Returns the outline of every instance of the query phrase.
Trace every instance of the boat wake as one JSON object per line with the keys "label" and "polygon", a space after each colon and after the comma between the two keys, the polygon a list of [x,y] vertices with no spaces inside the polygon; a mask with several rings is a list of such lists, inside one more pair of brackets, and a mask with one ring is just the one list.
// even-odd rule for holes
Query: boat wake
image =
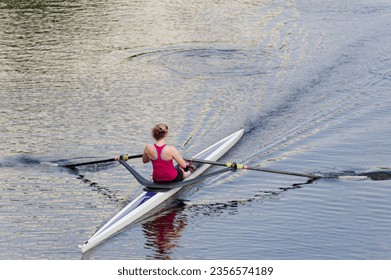
{"label": "boat wake", "polygon": [[37,158],[31,156],[25,155],[19,155],[21,156],[11,157],[7,157],[0,159],[0,167],[20,167],[35,166],[43,163],[42,162],[42,161]]}

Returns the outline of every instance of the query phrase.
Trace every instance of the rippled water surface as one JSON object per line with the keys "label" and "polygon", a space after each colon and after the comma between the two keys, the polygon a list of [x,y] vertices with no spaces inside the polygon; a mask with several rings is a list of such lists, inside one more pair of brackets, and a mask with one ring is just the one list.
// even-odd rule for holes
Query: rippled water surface
{"label": "rippled water surface", "polygon": [[[391,135],[391,6],[386,0],[334,1],[177,1],[52,1],[0,0],[0,180],[0,259],[391,259],[391,186],[389,176],[391,170],[389,142]],[[58,166],[65,163],[110,158],[120,153],[139,154],[150,139],[150,129],[157,122],[166,122],[170,129],[169,143],[176,146],[184,155],[191,156],[232,132],[245,128],[244,138],[222,159],[268,168],[330,177],[349,176],[309,181],[301,177],[253,171],[241,171],[220,175],[199,184],[162,214],[126,230],[83,256],[78,247],[142,189],[123,167],[113,164],[84,167],[75,172]],[[144,176],[149,177],[152,168],[136,159],[129,162]],[[384,175],[366,179],[355,175],[372,171]]]}

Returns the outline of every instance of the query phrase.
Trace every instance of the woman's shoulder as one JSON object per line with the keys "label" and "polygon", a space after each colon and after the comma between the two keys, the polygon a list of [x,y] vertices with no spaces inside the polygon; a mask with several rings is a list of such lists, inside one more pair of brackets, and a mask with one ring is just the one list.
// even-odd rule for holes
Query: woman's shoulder
{"label": "woman's shoulder", "polygon": [[166,147],[169,149],[176,150],[175,146],[170,145],[166,144]]}
{"label": "woman's shoulder", "polygon": [[154,145],[149,143],[147,145],[146,143],[145,150],[154,150]]}
{"label": "woman's shoulder", "polygon": [[165,146],[165,150],[171,154],[178,153],[177,148],[176,150],[175,146],[167,145]]}

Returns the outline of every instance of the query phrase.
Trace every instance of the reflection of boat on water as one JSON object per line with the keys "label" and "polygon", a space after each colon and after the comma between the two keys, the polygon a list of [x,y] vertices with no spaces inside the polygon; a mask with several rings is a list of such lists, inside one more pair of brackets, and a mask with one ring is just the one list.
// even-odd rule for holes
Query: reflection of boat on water
{"label": "reflection of boat on water", "polygon": [[[144,178],[123,160],[119,160],[133,175],[139,182],[147,188],[146,190],[124,208],[103,226],[87,241],[80,247],[83,253],[89,250],[127,227],[135,224],[151,216],[160,211],[164,204],[177,196],[181,190],[193,185],[204,179],[223,172],[231,170],[231,168],[228,168],[204,175],[202,173],[212,165],[208,164],[202,164],[188,177],[183,181],[178,183],[162,184],[156,184]],[[219,141],[196,155],[192,158],[204,160],[217,160],[235,145],[239,141],[245,131],[242,129]]]}
{"label": "reflection of boat on water", "polygon": [[172,250],[178,246],[178,241],[181,236],[183,231],[187,225],[187,216],[182,214],[185,205],[181,203],[181,204],[174,208],[169,211],[162,214],[156,218],[150,221],[144,222],[142,225],[144,234],[146,239],[145,248],[153,250],[152,259],[171,259]]}

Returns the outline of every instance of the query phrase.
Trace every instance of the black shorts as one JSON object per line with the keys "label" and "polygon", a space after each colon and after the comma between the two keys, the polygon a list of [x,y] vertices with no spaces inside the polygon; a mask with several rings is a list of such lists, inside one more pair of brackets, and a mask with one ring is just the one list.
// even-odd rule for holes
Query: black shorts
{"label": "black shorts", "polygon": [[176,165],[177,174],[176,178],[172,179],[174,180],[168,181],[156,181],[154,180],[155,183],[164,183],[179,182],[183,180],[184,178],[183,170],[181,169],[179,165],[177,167]]}
{"label": "black shorts", "polygon": [[178,172],[177,177],[173,180],[170,182],[179,182],[183,180],[184,178],[183,170],[178,166],[177,165],[176,169]]}

